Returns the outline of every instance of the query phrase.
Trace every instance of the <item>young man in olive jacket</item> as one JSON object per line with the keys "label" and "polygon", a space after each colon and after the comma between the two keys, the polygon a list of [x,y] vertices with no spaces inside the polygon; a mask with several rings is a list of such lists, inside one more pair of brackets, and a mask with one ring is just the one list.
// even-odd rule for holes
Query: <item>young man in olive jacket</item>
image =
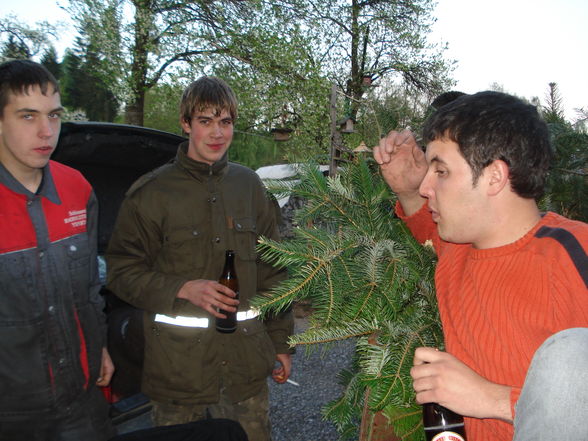
{"label": "young man in olive jacket", "polygon": [[57,81],[43,66],[28,60],[13,60],[0,65],[0,421],[0,441],[105,441],[113,435],[107,404],[98,386],[109,384],[114,368],[105,347],[105,326],[97,263],[97,201],[91,186],[78,171],[50,160],[60,134],[62,109]]}
{"label": "young man in olive jacket", "polygon": [[[129,190],[121,208],[107,254],[109,288],[123,299],[145,311],[144,326],[146,339],[143,390],[154,402],[153,417],[155,425],[179,424],[211,416],[239,420],[251,440],[261,441],[270,439],[267,377],[270,373],[279,384],[285,382],[290,375],[291,361],[287,339],[293,330],[293,317],[288,313],[260,321],[248,301],[259,292],[270,288],[285,277],[285,271],[259,261],[255,248],[258,236],[278,239],[276,202],[270,198],[257,175],[250,169],[227,161],[227,152],[233,137],[233,127],[237,112],[236,98],[226,82],[212,77],[204,77],[192,83],[184,92],[180,108],[180,123],[190,140],[180,145],[175,160],[139,179]],[[217,282],[222,271],[227,249],[235,250],[240,292],[238,301],[233,291]],[[238,326],[235,333],[225,334],[215,331],[215,317],[223,317],[217,310],[238,311]],[[279,367],[273,369],[277,359]]]}

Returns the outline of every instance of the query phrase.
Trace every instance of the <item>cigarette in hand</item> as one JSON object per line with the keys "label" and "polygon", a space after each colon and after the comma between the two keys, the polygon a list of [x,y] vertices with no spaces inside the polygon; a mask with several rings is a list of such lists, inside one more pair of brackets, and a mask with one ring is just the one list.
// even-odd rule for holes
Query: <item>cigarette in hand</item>
{"label": "cigarette in hand", "polygon": [[300,386],[299,383],[296,382],[290,379],[287,379],[286,382],[287,382],[294,385],[295,386]]}

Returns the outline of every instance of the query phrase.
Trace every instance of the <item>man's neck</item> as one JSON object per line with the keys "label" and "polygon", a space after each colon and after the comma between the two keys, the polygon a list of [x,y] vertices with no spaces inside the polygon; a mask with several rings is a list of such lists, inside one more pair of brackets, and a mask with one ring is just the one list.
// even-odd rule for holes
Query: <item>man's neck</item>
{"label": "man's neck", "polygon": [[12,167],[4,162],[3,164],[7,171],[21,184],[29,191],[32,193],[36,193],[37,192],[42,181],[43,175],[43,169],[13,166]]}
{"label": "man's neck", "polygon": [[476,248],[481,249],[495,248],[507,245],[515,242],[523,237],[537,225],[541,218],[541,214],[536,204],[535,200],[519,198],[515,205],[509,207],[496,215],[489,226],[488,233],[486,236],[472,245]]}

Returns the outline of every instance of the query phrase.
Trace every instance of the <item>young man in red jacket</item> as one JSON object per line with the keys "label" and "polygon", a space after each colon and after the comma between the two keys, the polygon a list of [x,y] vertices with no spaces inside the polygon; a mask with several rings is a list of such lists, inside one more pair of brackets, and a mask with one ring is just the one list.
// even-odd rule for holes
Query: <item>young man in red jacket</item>
{"label": "young man in red jacket", "polygon": [[42,65],[26,60],[13,60],[0,65],[0,343],[0,440],[21,441],[105,441],[113,435],[106,402],[97,386],[108,385],[114,369],[105,347],[104,317],[97,266],[97,202],[90,184],[75,170],[50,160],[58,140],[62,109],[57,81]]}
{"label": "young man in red jacket", "polygon": [[543,191],[552,154],[547,127],[533,107],[512,96],[495,92],[483,92],[459,98],[441,107],[429,118],[424,128],[425,154],[418,146],[410,132],[391,132],[373,151],[386,181],[399,198],[396,211],[420,242],[431,240],[439,257],[436,273],[436,287],[447,352],[425,347],[416,350],[412,372],[417,403],[436,402],[466,417],[466,431],[470,441],[549,440],[584,441],[588,439],[588,426],[585,422],[588,406],[588,243],[588,225],[567,219],[552,212],[540,213],[536,201]]}

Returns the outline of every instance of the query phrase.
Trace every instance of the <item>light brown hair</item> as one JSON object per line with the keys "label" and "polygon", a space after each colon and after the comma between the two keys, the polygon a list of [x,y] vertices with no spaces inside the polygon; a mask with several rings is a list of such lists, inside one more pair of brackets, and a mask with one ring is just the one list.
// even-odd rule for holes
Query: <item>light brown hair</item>
{"label": "light brown hair", "polygon": [[220,78],[205,76],[193,82],[184,90],[180,105],[180,118],[189,125],[195,112],[200,112],[210,108],[214,109],[215,116],[219,116],[223,110],[227,110],[234,121],[237,116],[237,101],[234,93],[228,84]]}

